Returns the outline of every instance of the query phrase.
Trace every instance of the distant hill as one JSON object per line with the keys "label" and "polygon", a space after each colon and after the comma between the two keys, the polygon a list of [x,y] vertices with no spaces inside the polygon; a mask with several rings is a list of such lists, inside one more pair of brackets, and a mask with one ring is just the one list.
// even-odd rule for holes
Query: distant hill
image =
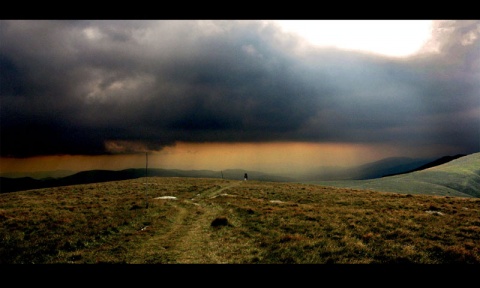
{"label": "distant hill", "polygon": [[428,163],[432,163],[433,159],[429,158],[419,158],[397,157],[392,157],[354,167],[319,167],[309,172],[301,174],[293,175],[291,176],[300,181],[310,181],[333,180],[359,180],[379,178],[387,175],[404,173],[418,168]]}
{"label": "distant hill", "polygon": [[404,172],[393,174],[388,174],[381,177],[384,177],[391,176],[409,173],[424,170],[433,167],[444,164],[461,157],[466,156],[466,154],[456,154],[458,155],[450,156],[445,156],[428,163],[421,166],[415,169],[414,169]]}
{"label": "distant hill", "polygon": [[403,173],[406,171],[410,171],[428,163],[431,163],[431,159],[418,159],[402,157],[391,157],[374,162],[358,166],[352,169],[349,169],[352,179],[363,180],[367,179],[371,179],[383,177],[390,174]]}
{"label": "distant hill", "polygon": [[0,177],[13,178],[22,178],[29,177],[35,179],[39,179],[37,180],[48,178],[60,178],[72,175],[78,172],[79,171],[63,170],[55,170],[51,171],[46,171],[24,172],[12,172],[0,173]]}
{"label": "distant hill", "polygon": [[[145,169],[141,168],[133,168],[118,171],[108,170],[92,170],[79,172],[65,177],[57,178],[34,179],[30,177],[14,178],[0,177],[0,193],[4,193],[18,191],[33,189],[62,186],[103,182],[125,180],[145,177]],[[201,170],[189,170],[167,169],[150,168],[146,171],[148,177],[156,176],[161,177],[181,177],[204,178],[220,178],[236,180],[243,180],[244,173],[248,173],[249,179],[253,180],[283,182],[291,182],[295,180],[287,177],[272,175],[265,173],[254,171],[249,171],[238,169],[232,169],[223,171]]]}
{"label": "distant hill", "polygon": [[440,165],[421,170],[404,174],[375,179],[363,180],[327,181],[311,181],[311,183],[337,187],[364,189],[379,191],[402,193],[466,197],[480,197],[480,152],[460,157]]}

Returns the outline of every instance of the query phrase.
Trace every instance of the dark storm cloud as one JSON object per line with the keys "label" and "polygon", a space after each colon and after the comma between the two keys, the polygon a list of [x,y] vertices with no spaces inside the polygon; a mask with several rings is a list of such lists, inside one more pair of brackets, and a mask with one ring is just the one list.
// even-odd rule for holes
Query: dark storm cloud
{"label": "dark storm cloud", "polygon": [[397,145],[449,145],[467,153],[479,151],[480,99],[479,21],[438,22],[435,27],[435,34],[427,48],[438,51],[401,60],[330,49],[308,48],[298,38],[282,33],[275,25],[254,21],[13,21],[0,21],[0,70],[1,155],[18,157],[59,154],[97,154],[130,152],[142,149],[160,149],[177,141],[331,141],[373,143],[393,143]]}

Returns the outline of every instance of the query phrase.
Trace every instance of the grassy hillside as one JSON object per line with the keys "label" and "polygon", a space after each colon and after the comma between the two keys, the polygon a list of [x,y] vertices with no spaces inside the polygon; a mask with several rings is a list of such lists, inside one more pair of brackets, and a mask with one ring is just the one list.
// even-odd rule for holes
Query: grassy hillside
{"label": "grassy hillside", "polygon": [[472,198],[413,195],[327,187],[320,185],[204,178],[165,177],[151,177],[129,180],[48,188],[0,194],[0,264],[25,263],[47,264],[62,263],[69,264],[126,263],[175,264],[179,263],[300,264],[417,263],[421,264],[454,263],[480,263],[480,199]]}
{"label": "grassy hillside", "polygon": [[480,153],[469,154],[444,164],[423,170],[405,174],[369,180],[329,181],[316,181],[311,183],[337,187],[361,189],[368,189],[378,191],[386,191],[400,193],[417,194],[436,195],[466,197],[480,197]]}

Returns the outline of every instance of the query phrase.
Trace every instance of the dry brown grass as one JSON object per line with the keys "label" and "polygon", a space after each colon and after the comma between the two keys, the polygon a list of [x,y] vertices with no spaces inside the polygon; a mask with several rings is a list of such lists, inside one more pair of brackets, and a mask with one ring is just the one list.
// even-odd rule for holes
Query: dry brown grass
{"label": "dry brown grass", "polygon": [[[191,178],[169,178],[151,177],[145,186],[145,178],[141,179],[50,188],[0,194],[0,263],[78,263],[93,264],[100,263],[203,264],[207,263],[324,264],[417,263],[421,264],[480,263],[480,199],[386,193],[302,184]],[[160,199],[164,196],[172,196],[177,198]]]}

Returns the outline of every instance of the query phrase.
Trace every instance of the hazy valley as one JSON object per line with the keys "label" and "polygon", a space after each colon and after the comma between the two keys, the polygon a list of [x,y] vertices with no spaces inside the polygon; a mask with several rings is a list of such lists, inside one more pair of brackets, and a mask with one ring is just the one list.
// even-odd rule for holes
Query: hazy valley
{"label": "hazy valley", "polygon": [[250,180],[281,182],[295,182],[361,189],[369,189],[377,191],[387,191],[401,193],[471,197],[480,197],[480,152],[468,155],[447,156],[436,159],[417,159],[402,157],[387,158],[355,167],[320,167],[309,172],[301,174],[272,174],[256,171],[248,171],[241,169],[230,169],[221,171],[203,170],[185,170],[149,168],[126,169],[117,171],[107,170],[94,170],[78,172],[68,171],[47,171],[28,174],[12,173],[0,177],[1,193],[41,188],[113,181],[133,179],[144,177],[177,177],[214,178],[234,180],[242,180],[244,173],[248,173]]}

